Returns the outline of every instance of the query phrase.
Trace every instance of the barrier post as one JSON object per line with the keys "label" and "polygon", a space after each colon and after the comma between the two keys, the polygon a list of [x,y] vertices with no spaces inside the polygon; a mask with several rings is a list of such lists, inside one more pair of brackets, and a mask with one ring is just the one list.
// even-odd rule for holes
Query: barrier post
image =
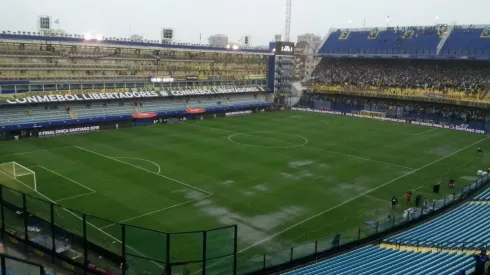
{"label": "barrier post", "polygon": [[[236,224],[234,227],[234,256],[233,271],[235,275],[237,274],[237,263],[238,245],[237,237],[238,233],[238,228]],[[265,263],[265,258],[264,260],[264,265]]]}
{"label": "barrier post", "polygon": [[359,241],[361,237],[361,228],[358,228],[358,232],[357,233],[358,237],[357,240]]}
{"label": "barrier post", "polygon": [[[2,225],[1,236],[2,240],[4,240],[5,234],[5,217],[4,208],[3,191],[3,187],[4,186],[0,185],[0,198],[1,216],[1,221]],[[6,273],[1,273],[4,274]]]}
{"label": "barrier post", "polygon": [[28,231],[27,229],[28,227],[28,218],[27,211],[26,194],[24,193],[22,193],[23,203],[23,208],[24,224],[24,245],[25,250],[27,251]]}
{"label": "barrier post", "polygon": [[291,247],[290,250],[290,261],[294,260],[293,259],[293,255],[294,247]]}
{"label": "barrier post", "polygon": [[376,233],[379,233],[379,223],[377,220],[376,225]]}
{"label": "barrier post", "polygon": [[203,233],[203,250],[202,254],[203,256],[202,271],[202,275],[205,275],[206,273],[206,258],[207,260],[206,251],[206,244],[207,232],[205,231],[201,232]]}
{"label": "barrier post", "polygon": [[315,243],[315,254],[314,252],[315,256],[318,252],[318,240],[316,240]]}
{"label": "barrier post", "polygon": [[121,246],[122,262],[122,275],[125,275],[126,273],[126,263],[127,265],[126,256],[126,231],[125,224],[122,224],[122,238],[121,242],[122,248]]}
{"label": "barrier post", "polygon": [[264,254],[263,257],[263,265],[262,269],[263,271],[266,267],[266,254]]}
{"label": "barrier post", "polygon": [[[170,266],[170,238],[171,234],[168,233],[164,233],[167,235],[166,242],[166,263],[165,267]],[[167,272],[167,270],[164,271]]]}
{"label": "barrier post", "polygon": [[0,256],[1,270],[1,274],[7,274],[6,267],[5,259],[5,255],[1,254]]}
{"label": "barrier post", "polygon": [[82,217],[83,225],[83,239],[84,257],[84,274],[87,274],[88,262],[88,248],[87,239],[86,220],[86,213],[83,213]]}
{"label": "barrier post", "polygon": [[50,205],[50,211],[51,227],[52,249],[52,263],[56,262],[55,261],[55,255],[56,251],[55,244],[55,228],[54,211],[54,205],[52,202]]}

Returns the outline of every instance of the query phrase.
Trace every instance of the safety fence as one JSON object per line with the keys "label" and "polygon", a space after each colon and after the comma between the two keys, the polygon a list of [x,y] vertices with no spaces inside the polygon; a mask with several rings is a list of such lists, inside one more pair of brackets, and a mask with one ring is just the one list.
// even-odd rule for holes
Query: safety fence
{"label": "safety fence", "polygon": [[146,274],[150,275],[175,274],[185,274],[191,272],[195,274],[233,274],[236,269],[237,235],[237,226],[233,226],[193,232],[167,233],[113,222],[63,207],[0,185],[1,238],[18,245],[33,254],[50,260],[75,273],[82,274],[91,271],[97,274]]}
{"label": "safety fence", "polygon": [[[427,248],[434,248],[438,251],[451,250],[461,251],[474,250],[487,250],[490,244],[490,241],[443,241],[419,240],[415,241],[407,239],[397,239],[395,240],[385,240],[383,243],[392,244],[399,248],[403,246],[407,246],[414,247],[416,252],[420,249]],[[405,243],[410,243],[409,245]]]}
{"label": "safety fence", "polygon": [[[362,240],[404,225],[414,220],[431,214],[435,211],[465,199],[475,191],[483,187],[490,179],[487,173],[459,191],[428,203],[408,209],[403,215],[395,217],[390,216],[383,220],[366,222],[361,227],[311,242],[306,243],[265,255],[247,257],[237,252],[237,225],[233,226],[193,232],[169,233],[117,223],[63,207],[0,185],[0,210],[2,239],[7,240],[33,254],[42,257],[78,274],[82,274],[91,271],[97,274],[146,274],[150,275],[175,274],[243,274],[258,272],[304,258],[323,254],[345,245],[354,244]],[[482,247],[482,244],[465,243],[457,247],[472,248]]]}
{"label": "safety fence", "polygon": [[4,254],[0,254],[0,274],[15,275],[23,275],[27,274],[38,275],[47,275],[51,274],[44,270],[43,266],[29,261],[8,255]]}

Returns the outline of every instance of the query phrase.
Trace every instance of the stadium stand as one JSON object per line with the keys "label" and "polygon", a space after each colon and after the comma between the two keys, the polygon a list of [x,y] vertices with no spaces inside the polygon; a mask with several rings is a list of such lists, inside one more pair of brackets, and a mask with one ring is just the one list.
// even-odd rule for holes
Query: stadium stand
{"label": "stadium stand", "polygon": [[479,26],[471,25],[469,26],[455,26],[445,43],[441,50],[441,54],[453,55],[474,56],[490,56],[490,43],[489,26]]}
{"label": "stadium stand", "polygon": [[487,214],[490,209],[490,205],[486,202],[468,202],[454,210],[424,224],[408,230],[392,237],[386,239],[385,242],[390,243],[397,243],[401,245],[420,246],[437,246],[447,248],[453,248],[478,249],[482,247],[486,247],[490,243],[489,218]]}
{"label": "stadium stand", "polygon": [[480,194],[475,197],[474,200],[479,201],[490,201],[490,189],[488,189],[486,190]]}
{"label": "stadium stand", "polygon": [[34,123],[50,121],[63,121],[71,119],[70,114],[65,108],[57,105],[43,106],[37,106],[24,107],[0,108],[0,125],[4,125],[24,123]]}
{"label": "stadium stand", "polygon": [[265,80],[266,60],[263,55],[231,54],[222,54],[198,52],[188,52],[165,50],[157,50],[141,48],[137,50],[124,48],[84,47],[69,45],[59,45],[55,46],[38,44],[26,45],[21,49],[15,45],[7,43],[0,45],[0,80],[32,80],[91,79],[106,80],[120,78],[146,80],[154,76],[170,76],[177,80],[183,81],[188,80],[247,80],[250,75],[261,76]]}
{"label": "stadium stand", "polygon": [[383,113],[387,116],[423,121],[431,121],[443,124],[449,124],[465,126],[474,129],[490,129],[490,114],[489,110],[463,106],[436,104],[430,102],[404,101],[371,97],[361,97],[357,95],[317,94],[305,93],[297,105],[313,109],[332,110],[343,112],[359,112],[366,110]]}
{"label": "stadium stand", "polygon": [[74,119],[97,118],[119,116],[126,116],[138,113],[144,113],[153,112],[162,113],[172,111],[182,111],[193,108],[207,108],[234,107],[238,108],[243,107],[258,107],[267,105],[266,98],[250,94],[248,95],[225,95],[209,97],[192,97],[186,98],[143,100],[133,101],[129,100],[123,101],[99,101],[87,103],[60,104],[56,105],[52,104],[47,105],[9,108],[0,108],[0,125],[11,125],[55,121],[64,121]]}
{"label": "stadium stand", "polygon": [[489,83],[490,63],[477,63],[470,61],[438,60],[406,60],[384,59],[359,59],[337,58],[324,58],[316,69],[310,82],[313,88],[319,90],[333,90],[361,92],[379,92],[389,95],[412,96],[418,96],[436,98],[459,99],[490,102],[487,95]]}
{"label": "stadium stand", "polygon": [[401,274],[405,275],[412,274],[432,274],[436,275],[449,274],[454,274],[460,270],[464,270],[469,273],[473,271],[474,261],[472,255],[464,253],[450,252],[441,252],[441,253],[429,251],[424,252],[406,251],[369,245],[364,247],[324,261],[296,270],[286,273],[289,275],[297,275],[346,274],[357,274],[361,275],[376,274]]}
{"label": "stadium stand", "polygon": [[331,31],[325,43],[320,50],[320,53],[327,54],[436,54],[437,46],[440,40],[440,35],[444,28],[443,26],[431,26],[427,27],[404,27],[384,28],[362,29],[348,29]]}

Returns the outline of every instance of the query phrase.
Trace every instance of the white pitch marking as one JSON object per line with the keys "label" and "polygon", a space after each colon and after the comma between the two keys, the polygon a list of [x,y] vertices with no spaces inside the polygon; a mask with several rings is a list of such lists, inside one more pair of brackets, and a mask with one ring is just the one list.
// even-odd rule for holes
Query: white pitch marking
{"label": "white pitch marking", "polygon": [[380,188],[392,183],[402,178],[403,178],[432,165],[452,156],[470,147],[482,142],[486,140],[490,137],[487,137],[471,144],[452,153],[444,157],[438,159],[430,163],[409,172],[401,176],[380,185],[374,188],[362,193],[359,195],[330,208],[310,217],[291,226],[264,239],[237,252],[241,253],[260,244],[277,236],[283,233],[288,231],[293,228],[326,213],[352,201],[357,199],[379,189]]}
{"label": "white pitch marking", "polygon": [[46,152],[54,150],[59,150],[61,149],[72,148],[76,146],[63,146],[65,147],[60,147],[47,149],[24,152],[14,153],[13,154],[1,155],[0,158],[4,157],[11,156],[21,155],[34,153],[41,152]]}
{"label": "white pitch marking", "polygon": [[158,171],[156,172],[158,175],[161,171],[161,166],[156,163],[152,161],[144,159],[131,157],[114,157],[112,158],[119,159],[131,159],[138,160],[150,163],[154,165],[158,168]]}
{"label": "white pitch marking", "polygon": [[[17,181],[33,191],[43,197],[47,200],[54,204],[56,204],[56,202],[45,195],[39,192],[21,181],[15,178],[12,178],[16,181]],[[89,225],[99,231],[103,234],[111,238],[115,241],[119,243],[123,243],[121,241],[112,235],[98,228],[93,224],[87,221],[86,220],[86,224]],[[83,218],[79,216],[71,211],[65,208],[61,208],[78,219],[83,221]],[[135,252],[141,256],[148,258],[147,257],[147,256],[132,247],[128,245],[126,245],[127,247]],[[155,265],[163,269],[164,267],[156,262],[152,261]],[[1,170],[0,170],[0,172],[5,174],[10,177],[12,177],[3,171]]]}
{"label": "white pitch marking", "polygon": [[96,192],[96,191],[78,182],[60,174],[52,170],[40,165],[37,165],[38,167],[43,169],[56,175],[65,179],[82,187],[92,192]]}
{"label": "white pitch marking", "polygon": [[362,160],[374,162],[390,166],[393,166],[402,168],[410,170],[413,170],[414,168],[387,162],[371,159],[353,155],[348,154],[334,151],[327,150],[325,149],[307,146],[307,147],[304,148],[308,148],[326,152],[330,153],[335,154],[341,155],[353,158],[361,159]]}
{"label": "white pitch marking", "polygon": [[[353,155],[343,153],[334,151],[327,150],[325,149],[308,146],[303,146],[307,144],[304,144],[302,147],[326,152],[334,154],[341,155],[353,158],[361,159],[367,161],[375,162],[386,165],[399,167],[402,168],[412,170],[415,168],[395,164],[371,159]],[[246,134],[248,133],[242,133],[234,131],[226,130],[218,128],[211,127],[194,124],[187,124],[193,126],[206,128],[231,133],[237,134],[241,134],[255,137],[262,138],[257,136]],[[295,144],[280,140],[276,140],[271,138],[265,138],[263,139],[268,139],[283,143],[293,145],[297,145]]]}
{"label": "white pitch marking", "polygon": [[83,196],[90,195],[95,193],[97,192],[89,192],[87,193],[81,194],[65,198],[57,200],[56,199],[56,203],[57,203],[68,200],[81,197]]}
{"label": "white pitch marking", "polygon": [[406,132],[402,132],[389,130],[382,128],[371,128],[379,131],[383,131],[386,132],[399,134],[410,135],[417,135],[414,133]]}
{"label": "white pitch marking", "polygon": [[213,195],[213,193],[185,183],[175,179],[154,172],[138,166],[132,164],[112,157],[107,156],[103,154],[87,149],[77,146],[73,146],[76,148],[87,152],[107,158],[133,167],[147,172],[164,178],[169,180],[180,184],[199,191],[209,195]]}
{"label": "white pitch marking", "polygon": [[180,206],[184,205],[197,201],[204,199],[213,195],[209,194],[202,197],[195,199],[191,200],[181,203],[173,205],[160,209],[156,210],[137,216],[123,220],[119,221],[116,223],[111,224],[98,228],[100,229],[104,229],[110,227],[114,225],[123,223],[140,218],[146,216],[154,214],[160,212],[170,209]]}
{"label": "white pitch marking", "polygon": [[[258,136],[249,134],[250,133],[237,133],[229,135],[227,139],[231,142],[241,145],[253,147],[268,148],[293,148],[305,146],[307,144],[308,144],[309,140],[304,137],[297,135],[288,133],[284,133],[276,132],[274,133],[279,133],[284,135],[288,135],[295,136],[302,138],[305,142],[301,144],[296,144],[276,139]],[[242,143],[236,141],[231,138],[237,135],[241,135],[253,137],[261,139],[269,140],[286,144],[290,145],[288,146],[263,146],[250,144]],[[274,132],[272,131],[255,131],[258,132]]]}
{"label": "white pitch marking", "polygon": [[412,190],[415,191],[419,189],[425,187],[423,186],[419,186],[416,188]]}
{"label": "white pitch marking", "polygon": [[419,135],[433,131],[437,130],[439,128],[434,128],[424,131],[413,134],[415,135]]}

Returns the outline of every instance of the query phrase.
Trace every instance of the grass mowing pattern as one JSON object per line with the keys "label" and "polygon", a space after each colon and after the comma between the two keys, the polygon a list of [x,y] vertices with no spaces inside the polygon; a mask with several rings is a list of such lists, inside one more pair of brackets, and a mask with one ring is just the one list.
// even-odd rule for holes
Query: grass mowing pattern
{"label": "grass mowing pattern", "polygon": [[[299,112],[284,112],[166,125],[161,125],[66,136],[3,142],[0,148],[0,163],[14,161],[36,172],[38,191],[53,201],[60,201],[61,205],[111,220],[168,232],[191,231],[238,224],[239,254],[248,255],[273,252],[309,241],[328,237],[323,245],[328,246],[332,235],[342,233],[341,243],[357,236],[357,228],[362,227],[365,221],[381,220],[390,215],[400,215],[405,205],[403,194],[411,187],[431,199],[456,191],[443,184],[440,196],[431,193],[432,185],[442,180],[456,179],[456,187],[462,187],[474,180],[478,169],[486,170],[490,165],[488,155],[476,156],[476,147],[488,148],[490,141],[483,135],[364,119]],[[116,238],[120,238],[120,227],[94,218],[90,223]],[[0,175],[0,183],[28,193],[33,192],[18,183]],[[98,243],[119,249],[112,238],[105,235]],[[397,195],[401,204],[395,211],[391,211],[390,198]],[[148,243],[131,243],[143,251]],[[91,227],[87,233],[100,234],[99,230]],[[146,249],[160,255],[158,248]],[[70,216],[62,211],[58,215]]]}

